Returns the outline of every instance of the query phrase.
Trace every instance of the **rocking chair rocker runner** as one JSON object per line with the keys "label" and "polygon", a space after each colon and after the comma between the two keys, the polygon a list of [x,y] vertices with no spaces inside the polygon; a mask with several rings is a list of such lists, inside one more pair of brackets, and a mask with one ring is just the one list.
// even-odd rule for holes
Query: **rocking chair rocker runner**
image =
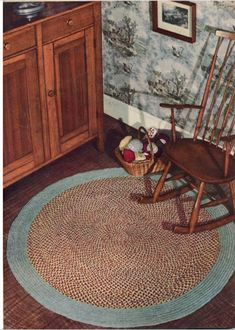
{"label": "rocking chair rocker runner", "polygon": [[[139,200],[140,203],[154,203],[172,198],[193,189],[198,191],[189,222],[188,226],[175,225],[174,232],[183,234],[196,232],[213,229],[235,220],[235,160],[232,154],[235,141],[234,127],[235,123],[235,60],[234,52],[235,48],[235,33],[222,31],[217,31],[216,34],[218,38],[202,100],[201,105],[177,104],[159,104],[164,108],[171,109],[172,135],[172,142],[166,145],[164,151],[167,161],[164,171],[158,182],[152,197],[143,196]],[[209,196],[211,200],[205,204],[201,205],[202,195],[207,194],[205,190],[205,184],[223,184],[228,183],[232,201],[232,209],[231,214],[227,215],[222,218],[203,224],[198,223],[200,208],[205,207],[214,206],[228,201],[227,196],[219,199]],[[193,138],[176,139],[176,134],[174,110],[182,110],[188,108],[199,112],[194,133]],[[181,179],[184,178],[186,185],[172,191],[161,193],[165,181]],[[168,179],[166,178],[173,163],[181,172],[173,175]],[[218,58],[221,52],[223,52],[222,64],[219,67]]]}

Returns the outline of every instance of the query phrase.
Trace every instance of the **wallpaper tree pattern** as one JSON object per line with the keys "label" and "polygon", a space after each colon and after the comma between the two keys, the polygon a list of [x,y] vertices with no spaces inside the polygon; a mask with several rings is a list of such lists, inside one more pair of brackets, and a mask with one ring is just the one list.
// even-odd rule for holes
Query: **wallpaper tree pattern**
{"label": "wallpaper tree pattern", "polygon": [[[197,41],[192,44],[170,37],[152,31],[151,12],[151,2],[145,1],[106,1],[102,3],[103,17],[103,41],[104,90],[105,94],[165,120],[170,121],[170,113],[158,106],[160,102],[178,102],[200,104],[211,59],[216,43],[215,31],[219,28],[231,31],[235,31],[235,1],[194,1],[197,5]],[[177,125],[189,131],[194,124],[197,112],[193,110],[177,114]],[[235,85],[234,78],[231,84]]]}

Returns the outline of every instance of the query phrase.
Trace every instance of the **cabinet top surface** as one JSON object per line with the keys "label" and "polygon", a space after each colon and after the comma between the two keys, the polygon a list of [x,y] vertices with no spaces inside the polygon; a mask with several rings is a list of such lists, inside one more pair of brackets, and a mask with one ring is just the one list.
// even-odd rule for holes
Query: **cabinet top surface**
{"label": "cabinet top surface", "polygon": [[25,17],[18,15],[14,13],[14,6],[18,3],[16,2],[4,2],[3,5],[3,32],[7,32],[16,28],[17,28],[31,24],[51,17],[52,16],[71,10],[78,7],[84,6],[92,1],[85,1],[87,2],[82,1],[70,2],[57,2],[53,1],[55,2],[44,2],[44,7],[42,11],[34,18],[30,21],[28,21]]}

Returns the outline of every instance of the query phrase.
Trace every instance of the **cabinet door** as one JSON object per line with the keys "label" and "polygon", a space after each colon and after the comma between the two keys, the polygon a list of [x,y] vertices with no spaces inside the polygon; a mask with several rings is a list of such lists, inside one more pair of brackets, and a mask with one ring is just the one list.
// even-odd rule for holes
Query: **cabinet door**
{"label": "cabinet door", "polygon": [[5,61],[3,71],[4,76],[3,81],[3,104],[4,110],[3,119],[4,123],[3,130],[3,142],[4,182],[6,185],[14,181],[14,179],[22,176],[27,172],[42,163],[44,159],[42,133],[42,124],[40,110],[40,105],[38,79],[36,56],[36,52],[34,50]]}
{"label": "cabinet door", "polygon": [[66,152],[74,148],[97,134],[96,101],[95,68],[94,39],[94,33],[92,27],[85,30],[59,40],[51,44],[44,46],[44,56],[47,97],[51,151],[52,157]]}

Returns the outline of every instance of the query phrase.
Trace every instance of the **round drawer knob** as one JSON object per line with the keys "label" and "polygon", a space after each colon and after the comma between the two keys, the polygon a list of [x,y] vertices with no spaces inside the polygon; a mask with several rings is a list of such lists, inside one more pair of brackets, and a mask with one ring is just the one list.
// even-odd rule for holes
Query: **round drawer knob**
{"label": "round drawer knob", "polygon": [[54,90],[49,90],[48,93],[49,98],[50,97],[54,97],[56,95],[56,91]]}
{"label": "round drawer knob", "polygon": [[68,19],[67,22],[68,27],[69,26],[73,26],[74,24],[73,20],[72,19]]}
{"label": "round drawer knob", "polygon": [[4,42],[4,49],[6,50],[10,50],[11,48],[11,47],[10,43],[6,42],[5,44]]}

